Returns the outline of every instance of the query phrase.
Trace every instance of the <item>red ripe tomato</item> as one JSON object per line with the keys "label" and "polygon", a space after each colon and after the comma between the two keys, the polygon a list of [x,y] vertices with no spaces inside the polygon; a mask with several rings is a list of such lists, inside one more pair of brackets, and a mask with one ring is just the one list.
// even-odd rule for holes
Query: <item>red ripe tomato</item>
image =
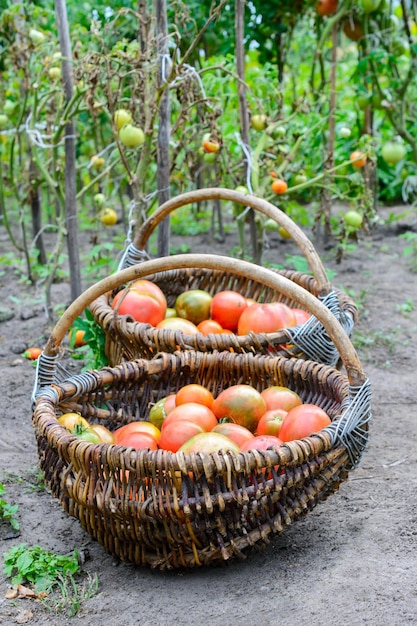
{"label": "red ripe tomato", "polygon": [[332,422],[325,411],[316,405],[310,404],[302,404],[290,410],[285,417],[282,423],[280,431],[280,438],[285,442],[300,439],[309,436],[314,433],[319,431],[330,424]]}
{"label": "red ripe tomato", "polygon": [[175,452],[188,440],[195,435],[205,432],[203,428],[198,424],[192,421],[184,420],[175,420],[162,428],[161,437],[159,441],[159,447],[163,449]]}
{"label": "red ripe tomato", "polygon": [[298,308],[292,308],[293,313],[296,319],[296,321],[297,325],[305,323],[311,316],[312,315],[308,312],[302,309]]}
{"label": "red ripe tomato", "polygon": [[295,326],[297,322],[292,308],[285,304],[280,302],[273,302],[269,304],[275,308],[276,312],[280,317],[282,321],[283,327],[287,328]]}
{"label": "red ripe tomato", "polygon": [[195,402],[189,402],[175,407],[166,417],[162,425],[162,433],[169,424],[179,421],[191,421],[201,426],[204,431],[210,431],[217,425],[218,421],[213,411],[208,407],[202,404],[199,404]]}
{"label": "red ripe tomato", "polygon": [[248,306],[247,302],[245,297],[238,293],[230,290],[224,290],[214,295],[211,303],[210,314],[211,318],[216,321],[225,329],[236,331],[238,326],[239,319],[242,313]]}
{"label": "red ripe tomato", "polygon": [[316,6],[316,10],[319,15],[324,16],[328,16],[333,14],[337,11],[338,5],[338,0],[318,0]]}
{"label": "red ripe tomato", "polygon": [[141,449],[158,450],[158,443],[156,439],[151,435],[145,432],[137,432],[133,431],[127,433],[117,441],[117,445],[122,445],[126,447],[131,447],[137,450]]}
{"label": "red ripe tomato", "polygon": [[225,389],[215,398],[212,409],[218,420],[225,418],[229,418],[232,422],[248,428],[251,432],[255,432],[258,423],[261,417],[266,412],[266,404],[260,393],[250,385],[238,384]]}
{"label": "red ripe tomato", "polygon": [[112,307],[119,315],[129,315],[134,318],[137,322],[148,323],[155,326],[164,319],[165,312],[156,298],[148,294],[140,293],[136,290],[128,289],[117,293],[113,300]]}
{"label": "red ripe tomato", "polygon": [[280,438],[274,436],[268,435],[258,435],[260,436],[255,436],[252,440],[248,441],[241,446],[241,452],[243,452],[254,449],[261,450],[266,450],[269,448],[274,446],[277,447],[281,446],[283,442]]}
{"label": "red ripe tomato", "polygon": [[212,430],[211,433],[219,433],[226,436],[237,444],[240,448],[245,442],[254,439],[254,434],[246,428],[238,424],[227,422],[217,424]]}
{"label": "red ripe tomato", "polygon": [[206,432],[195,435],[180,447],[179,451],[186,454],[202,452],[207,454],[216,453],[221,450],[239,453],[240,449],[238,445],[226,436],[219,433],[210,432]]}
{"label": "red ripe tomato", "polygon": [[258,303],[250,306],[244,310],[239,320],[237,331],[238,335],[245,335],[252,331],[255,333],[270,333],[275,332],[279,329],[288,327],[289,322],[291,326],[295,326],[295,317],[292,315],[290,307],[280,303]]}
{"label": "red ripe tomato", "polygon": [[303,403],[299,395],[286,387],[280,386],[270,386],[262,391],[261,395],[265,402],[268,411],[274,409],[280,409],[288,411],[297,406]]}
{"label": "red ripe tomato", "polygon": [[152,282],[148,280],[144,279],[139,279],[130,284],[130,289],[143,293],[150,295],[157,299],[164,313],[165,318],[167,307],[167,303],[166,298],[159,286]]}
{"label": "red ripe tomato", "polygon": [[120,427],[113,432],[114,440],[115,443],[120,443],[120,440],[130,434],[138,432],[147,434],[153,437],[158,441],[161,435],[161,431],[158,427],[151,423],[146,421],[134,421]]}
{"label": "red ripe tomato", "polygon": [[287,415],[287,411],[280,409],[271,409],[264,414],[261,418],[258,423],[257,430],[257,436],[266,435],[270,435],[274,436],[279,437],[279,433],[283,419]]}

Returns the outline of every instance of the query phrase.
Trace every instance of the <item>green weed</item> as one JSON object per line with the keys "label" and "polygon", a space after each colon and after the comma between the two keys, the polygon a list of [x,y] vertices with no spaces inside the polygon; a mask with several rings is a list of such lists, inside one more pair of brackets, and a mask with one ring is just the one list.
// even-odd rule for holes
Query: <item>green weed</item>
{"label": "green weed", "polygon": [[11,505],[2,497],[5,493],[4,485],[0,482],[0,520],[4,520],[8,522],[11,526],[14,531],[19,531],[19,522],[15,516],[18,510],[18,505]]}

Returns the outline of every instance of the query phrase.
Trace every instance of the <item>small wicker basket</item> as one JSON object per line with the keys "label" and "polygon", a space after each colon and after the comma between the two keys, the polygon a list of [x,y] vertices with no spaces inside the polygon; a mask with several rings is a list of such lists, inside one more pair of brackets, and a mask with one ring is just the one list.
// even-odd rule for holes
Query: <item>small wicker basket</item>
{"label": "small wicker basket", "polygon": [[[66,512],[79,520],[83,528],[111,554],[127,562],[162,569],[200,566],[245,556],[249,548],[262,546],[334,492],[358,463],[367,444],[370,413],[370,386],[351,342],[338,321],[318,299],[285,277],[242,261],[239,271],[290,297],[315,315],[325,327],[341,356],[345,371],[311,361],[246,353],[182,351],[174,354],[160,353],[150,360],[140,359],[71,376],[58,383],[57,365],[61,341],[74,320],[91,300],[122,282],[143,277],[170,264],[170,258],[143,263],[124,270],[91,287],[68,308],[55,327],[39,360],[34,395],[33,423],[41,468],[47,484]],[[147,419],[151,406],[161,398],[192,382],[206,385],[215,396],[232,384],[249,384],[260,390],[274,384],[287,386],[301,395],[303,401],[317,404],[328,412],[333,423],[317,434],[264,451],[183,454],[159,450],[154,452],[115,445],[87,443],[68,433],[56,419],[59,414],[72,411],[79,412],[92,422],[99,422],[112,429],[133,420]],[[234,270],[234,259],[179,254],[178,265],[206,266],[214,270],[218,261],[228,270]]]}
{"label": "small wicker basket", "polygon": [[[111,307],[114,291],[102,295],[91,304],[90,309],[95,320],[104,331],[106,340],[106,354],[111,365],[115,365],[125,360],[141,357],[149,358],[161,351],[173,353],[177,348],[204,351],[221,350],[248,351],[310,359],[336,366],[339,356],[333,344],[326,340],[326,333],[311,324],[299,329],[293,337],[293,348],[289,350],[284,345],[281,333],[262,335],[251,334],[240,338],[227,334],[205,336],[200,333],[194,336],[179,335],[173,331],[162,331],[147,324],[139,323],[127,316],[121,317]],[[219,188],[209,188],[183,194],[161,205],[139,230],[134,241],[126,251],[120,269],[150,258],[145,251],[149,237],[160,222],[174,210],[191,203],[215,199],[227,200],[249,207],[274,220],[286,229],[300,249],[311,267],[312,275],[290,270],[275,271],[288,278],[325,302],[349,335],[357,317],[357,307],[350,297],[342,291],[331,286],[322,263],[314,247],[306,235],[287,215],[265,200],[231,190]],[[231,289],[247,297],[267,302],[278,300],[290,306],[295,304],[287,294],[277,294],[275,290],[264,287],[257,277],[251,278],[235,271],[234,267],[228,270],[219,263],[214,269],[191,267],[178,269],[175,256],[172,256],[172,266],[164,272],[157,270],[154,275],[146,277],[158,285],[167,297],[168,306],[173,307],[177,296],[185,290],[202,289],[213,295],[222,290]]]}

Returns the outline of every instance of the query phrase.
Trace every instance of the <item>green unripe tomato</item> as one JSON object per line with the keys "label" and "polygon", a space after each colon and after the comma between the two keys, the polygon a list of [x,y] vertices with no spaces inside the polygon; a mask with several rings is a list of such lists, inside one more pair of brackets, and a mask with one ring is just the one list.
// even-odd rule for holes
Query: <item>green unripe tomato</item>
{"label": "green unripe tomato", "polygon": [[3,111],[5,115],[9,116],[10,115],[14,112],[16,104],[12,100],[8,99],[4,102],[3,109]]}
{"label": "green unripe tomato", "polygon": [[128,124],[132,124],[133,120],[131,115],[129,111],[125,109],[119,109],[115,111],[114,116],[114,122],[115,124],[117,129],[120,130],[124,125]]}
{"label": "green unripe tomato", "polygon": [[361,228],[361,227],[363,223],[363,217],[358,211],[354,210],[351,210],[344,214],[344,220],[346,224],[347,225],[356,230],[357,229]]}
{"label": "green unripe tomato", "polygon": [[205,163],[210,163],[210,164],[215,162],[217,157],[217,153],[213,152],[205,152],[203,158]]}
{"label": "green unripe tomato", "polygon": [[2,130],[6,128],[9,120],[6,114],[0,114],[0,130]]}
{"label": "green unripe tomato", "polygon": [[34,45],[36,46],[42,44],[45,40],[46,39],[45,35],[41,32],[35,29],[30,29],[29,33],[29,37]]}
{"label": "green unripe tomato", "polygon": [[49,77],[53,80],[57,80],[61,78],[61,73],[62,75],[61,68],[57,67],[51,67],[48,71],[48,73]]}
{"label": "green unripe tomato", "polygon": [[106,199],[104,194],[100,193],[96,193],[94,197],[94,203],[99,207],[105,206],[104,205],[105,199]]}
{"label": "green unripe tomato", "polygon": [[338,133],[340,137],[345,139],[350,137],[351,135],[351,129],[348,127],[344,127],[346,126],[342,127],[338,130]]}
{"label": "green unripe tomato", "polygon": [[294,179],[295,185],[299,185],[303,184],[307,182],[308,178],[307,176],[301,173],[300,173],[296,175]]}
{"label": "green unripe tomato", "polygon": [[271,218],[269,218],[265,220],[264,225],[264,229],[267,231],[277,231],[277,233],[280,229],[280,225],[273,219]]}
{"label": "green unripe tomato", "polygon": [[277,126],[272,130],[272,134],[273,138],[277,139],[285,136],[286,134],[286,130],[284,126]]}
{"label": "green unripe tomato", "polygon": [[251,117],[251,125],[253,129],[260,132],[261,131],[265,130],[267,124],[267,120],[266,115],[262,114],[256,114]]}
{"label": "green unripe tomato", "polygon": [[247,194],[245,195],[249,194],[249,191],[246,186],[240,185],[235,188],[235,191],[240,193]]}
{"label": "green unripe tomato", "polygon": [[142,145],[145,140],[145,136],[143,131],[141,128],[134,126],[130,124],[127,124],[120,129],[119,134],[120,141],[128,148],[136,148]]}
{"label": "green unripe tomato", "polygon": [[361,0],[360,3],[362,10],[365,14],[368,14],[373,12],[377,10],[379,6],[380,2],[380,0]]}
{"label": "green unripe tomato", "polygon": [[382,148],[381,153],[383,160],[389,165],[395,165],[405,157],[406,150],[403,144],[399,142],[393,141],[387,141]]}

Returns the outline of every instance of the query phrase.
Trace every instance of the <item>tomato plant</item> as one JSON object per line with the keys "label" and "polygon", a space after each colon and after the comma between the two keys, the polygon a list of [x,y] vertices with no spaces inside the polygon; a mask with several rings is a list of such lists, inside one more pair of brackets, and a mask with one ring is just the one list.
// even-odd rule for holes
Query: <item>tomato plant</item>
{"label": "tomato plant", "polygon": [[302,404],[290,410],[285,417],[281,425],[280,432],[280,439],[284,442],[303,438],[309,436],[314,433],[319,431],[330,424],[331,421],[326,412],[318,406],[313,404]]}
{"label": "tomato plant", "polygon": [[248,304],[245,297],[237,292],[230,290],[224,290],[214,295],[211,302],[210,313],[212,319],[216,321],[225,329],[236,331],[238,326],[239,319],[242,313],[248,306]]}
{"label": "tomato plant", "polygon": [[225,389],[215,398],[212,409],[218,420],[227,418],[234,423],[247,427],[251,432],[255,432],[257,424],[259,420],[266,410],[266,404],[262,396],[256,389],[249,385],[241,384],[236,384]]}

